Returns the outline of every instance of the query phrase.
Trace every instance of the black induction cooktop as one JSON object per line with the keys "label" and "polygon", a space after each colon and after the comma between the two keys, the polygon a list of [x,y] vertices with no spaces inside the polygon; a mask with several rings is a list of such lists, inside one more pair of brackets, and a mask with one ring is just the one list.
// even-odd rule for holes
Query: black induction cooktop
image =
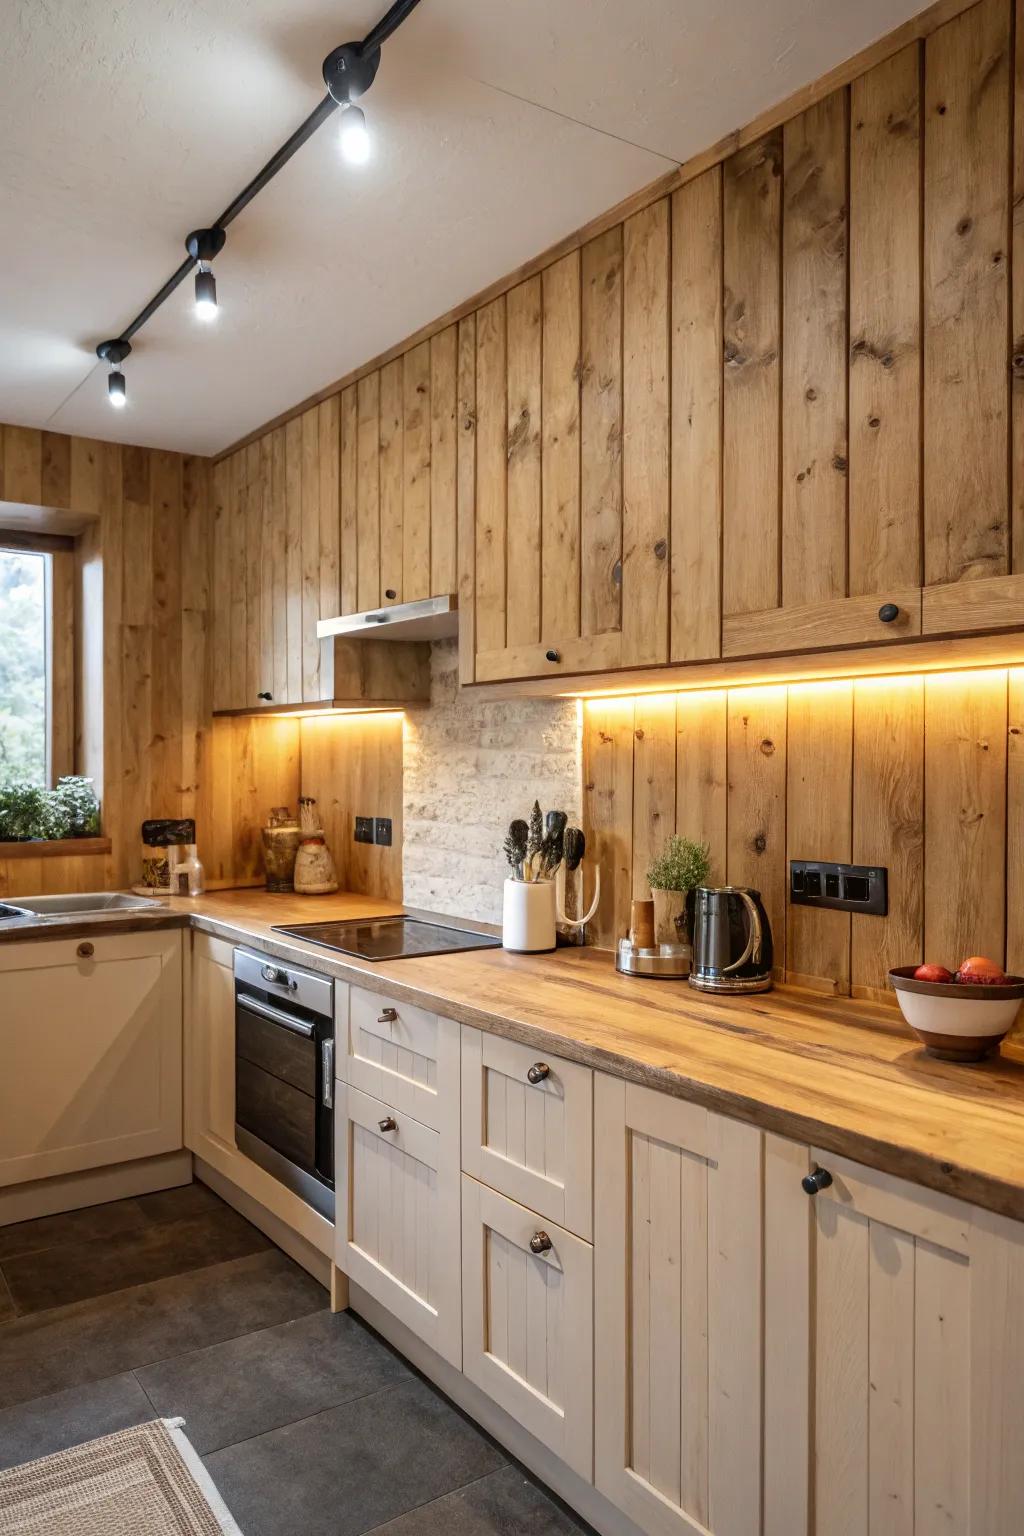
{"label": "black induction cooktop", "polygon": [[274,930],[338,952],[371,961],[376,961],[498,947],[501,940],[490,936],[402,915],[385,918],[324,922],[292,926],[276,925]]}

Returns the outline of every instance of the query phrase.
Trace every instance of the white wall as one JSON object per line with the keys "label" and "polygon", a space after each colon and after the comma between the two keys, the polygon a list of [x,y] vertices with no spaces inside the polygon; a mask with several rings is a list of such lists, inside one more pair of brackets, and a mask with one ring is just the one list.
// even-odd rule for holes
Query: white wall
{"label": "white wall", "polygon": [[500,922],[501,889],[506,867],[500,848],[511,818],[527,816],[536,797],[544,810],[559,808],[578,826],[581,798],[580,720],[576,701],[538,700],[481,701],[459,694],[457,642],[447,641],[432,646],[432,706],[407,710],[404,737],[404,903],[479,921]]}

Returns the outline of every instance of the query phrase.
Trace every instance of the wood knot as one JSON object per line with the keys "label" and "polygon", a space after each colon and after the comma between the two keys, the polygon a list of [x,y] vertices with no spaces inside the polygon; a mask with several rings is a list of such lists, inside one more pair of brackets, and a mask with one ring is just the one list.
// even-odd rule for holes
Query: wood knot
{"label": "wood knot", "polygon": [[644,740],[645,734],[643,728],[636,728],[634,732],[635,738],[636,740],[641,742]]}
{"label": "wood knot", "polygon": [[612,571],[612,581],[614,585],[621,586],[622,582],[622,564],[621,560],[617,560],[613,566]]}
{"label": "wood knot", "polygon": [[653,546],[653,553],[659,560],[663,560],[667,556],[668,548],[667,540],[663,539],[659,539]]}
{"label": "wood knot", "polygon": [[884,368],[890,369],[894,366],[895,358],[891,352],[887,352],[881,356],[881,363]]}
{"label": "wood knot", "polygon": [[762,754],[766,756],[770,756],[774,754],[775,750],[775,743],[769,738],[763,738],[759,744],[759,749]]}
{"label": "wood knot", "polygon": [[873,429],[878,429],[880,426],[880,418],[876,415],[872,415],[868,420],[868,425]]}
{"label": "wood knot", "polygon": [[964,216],[956,223],[956,231],[958,235],[963,236],[969,233],[973,226],[973,222],[969,216]]}
{"label": "wood knot", "polygon": [[945,103],[939,103],[936,109],[938,115],[942,116],[946,115],[947,107]]}
{"label": "wood knot", "polygon": [[752,841],[752,849],[758,854],[762,854],[766,851],[767,845],[767,839],[765,833],[757,833]]}
{"label": "wood knot", "polygon": [[832,460],[832,466],[837,472],[846,474],[848,467],[848,461],[845,456],[836,454]]}
{"label": "wood knot", "polygon": [[805,398],[808,402],[812,402],[816,401],[818,397],[816,389],[812,386],[807,388],[805,394]]}

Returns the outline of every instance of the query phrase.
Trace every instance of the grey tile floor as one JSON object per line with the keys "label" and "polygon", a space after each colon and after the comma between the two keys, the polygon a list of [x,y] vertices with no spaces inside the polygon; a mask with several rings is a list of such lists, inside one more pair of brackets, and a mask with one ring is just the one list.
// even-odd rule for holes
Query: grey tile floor
{"label": "grey tile floor", "polygon": [[502,1451],[351,1314],[330,1315],[323,1289],[204,1186],[195,1185],[0,1229],[0,1467],[11,1466],[155,1417],[178,1416],[246,1536],[577,1536],[583,1528],[524,1474]]}

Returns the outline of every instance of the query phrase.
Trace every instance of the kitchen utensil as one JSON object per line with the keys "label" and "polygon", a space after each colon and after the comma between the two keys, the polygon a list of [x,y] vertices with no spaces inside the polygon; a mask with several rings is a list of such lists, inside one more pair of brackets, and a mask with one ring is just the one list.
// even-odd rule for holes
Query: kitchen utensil
{"label": "kitchen utensil", "polygon": [[572,873],[579,867],[585,855],[586,843],[585,836],[581,829],[574,827],[567,827],[564,832],[563,845],[563,855],[566,868],[568,872]]}
{"label": "kitchen utensil", "polygon": [[748,888],[728,887],[698,887],[694,893],[692,959],[689,984],[699,990],[717,993],[745,993],[768,991],[772,984],[773,947],[769,920],[758,891]]}
{"label": "kitchen utensil", "polygon": [[556,948],[556,917],[555,882],[551,880],[539,880],[522,881],[509,878],[504,881],[502,943],[504,949],[525,953],[546,952]]}
{"label": "kitchen utensil", "polygon": [[965,1063],[976,1063],[997,1052],[1003,1039],[1014,1025],[1024,999],[1024,978],[1015,976],[1000,984],[948,983],[917,980],[914,976],[914,965],[890,969],[889,976],[903,1016],[929,1055],[941,1060]]}
{"label": "kitchen utensil", "polygon": [[520,880],[524,879],[524,865],[527,854],[529,831],[526,821],[518,818],[511,822],[503,847],[506,858],[513,870],[516,878]]}
{"label": "kitchen utensil", "polygon": [[632,900],[631,910],[629,940],[637,949],[651,949],[654,945],[654,907],[653,900]]}

